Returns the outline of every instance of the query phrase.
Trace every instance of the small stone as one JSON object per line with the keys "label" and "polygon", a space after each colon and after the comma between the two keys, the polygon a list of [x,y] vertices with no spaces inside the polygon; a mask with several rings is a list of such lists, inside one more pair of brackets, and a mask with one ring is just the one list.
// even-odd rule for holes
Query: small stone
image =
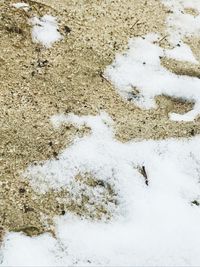
{"label": "small stone", "polygon": [[20,188],[19,191],[20,194],[23,194],[27,191],[23,188]]}
{"label": "small stone", "polygon": [[62,215],[65,215],[66,212],[63,210],[61,212]]}
{"label": "small stone", "polygon": [[51,141],[49,141],[49,146],[52,146],[53,144],[53,142]]}
{"label": "small stone", "polygon": [[195,200],[191,202],[193,205],[199,206],[200,204],[197,200]]}
{"label": "small stone", "polygon": [[71,30],[68,26],[64,26],[65,33],[67,33],[67,34],[71,32]]}

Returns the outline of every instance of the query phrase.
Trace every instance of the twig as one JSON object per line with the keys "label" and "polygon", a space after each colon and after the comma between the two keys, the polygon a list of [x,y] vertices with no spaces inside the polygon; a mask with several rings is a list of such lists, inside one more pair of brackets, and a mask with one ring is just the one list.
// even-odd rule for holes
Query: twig
{"label": "twig", "polygon": [[165,35],[165,36],[161,38],[158,42],[159,44],[165,39],[167,39],[165,38],[169,35]]}
{"label": "twig", "polygon": [[149,183],[148,177],[146,171],[145,166],[142,166],[142,168],[140,168],[140,172],[145,179],[145,183],[148,187]]}
{"label": "twig", "polygon": [[99,76],[104,80],[111,85],[111,82],[104,76],[102,71],[100,71]]}
{"label": "twig", "polygon": [[140,19],[136,20],[136,22],[132,25],[130,29],[132,29],[138,24],[139,20]]}

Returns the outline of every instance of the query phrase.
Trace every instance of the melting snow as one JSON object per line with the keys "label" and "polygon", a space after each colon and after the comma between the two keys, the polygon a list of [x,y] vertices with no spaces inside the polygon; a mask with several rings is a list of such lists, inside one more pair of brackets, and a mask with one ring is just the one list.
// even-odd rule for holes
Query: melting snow
{"label": "melting snow", "polygon": [[[105,76],[113,82],[115,86],[119,91],[120,94],[128,99],[132,99],[133,102],[143,108],[156,108],[154,97],[162,94],[195,102],[193,109],[184,115],[174,114],[170,114],[170,118],[173,120],[191,121],[197,117],[200,113],[200,80],[197,78],[177,75],[172,73],[165,68],[161,66],[160,61],[162,57],[178,58],[180,60],[196,63],[196,61],[189,47],[184,44],[180,47],[175,48],[170,50],[161,48],[156,43],[159,39],[157,35],[153,34],[150,34],[146,36],[132,39],[129,43],[129,49],[125,54],[117,56],[113,64],[106,69]],[[135,89],[139,89],[139,93],[135,93]]]}
{"label": "melting snow", "polygon": [[19,8],[20,9],[21,8],[25,10],[26,11],[28,11],[30,6],[28,4],[21,2],[17,3],[12,4],[12,6],[16,7],[14,8]]}
{"label": "melting snow", "polygon": [[44,234],[38,237],[31,238],[20,233],[10,233],[6,235],[2,250],[3,250],[4,256],[0,258],[2,262],[2,266],[55,266],[57,262],[56,259],[57,242],[52,236],[48,234]]}
{"label": "melting snow", "polygon": [[169,16],[167,20],[168,26],[168,32],[170,39],[171,42],[175,44],[179,43],[180,40],[185,37],[185,36],[190,37],[193,35],[199,36],[200,32],[200,15],[194,16],[185,12],[185,8],[190,8],[195,9],[199,14],[200,10],[199,0],[162,0],[162,1],[172,12]]}
{"label": "melting snow", "polygon": [[[79,117],[72,114],[68,116],[62,115],[54,116],[52,120],[53,124],[58,127],[64,123],[71,123],[79,127],[85,125],[91,128],[91,135],[76,139],[73,145],[66,149],[59,155],[57,160],[49,160],[35,166],[30,166],[26,173],[36,190],[41,186],[45,190],[67,186],[77,173],[88,171],[93,173],[103,180],[115,183],[119,201],[119,211],[110,222],[94,222],[67,215],[62,218],[57,218],[56,240],[52,237],[45,235],[32,239],[21,234],[9,233],[5,239],[2,251],[2,266],[21,265],[75,265],[82,266],[89,265],[94,266],[99,265],[122,266],[159,266],[163,265],[178,266],[194,266],[200,263],[199,247],[200,243],[200,210],[198,206],[192,204],[193,200],[200,201],[200,136],[190,139],[158,141],[148,141],[121,143],[113,138],[112,120],[103,112],[98,116],[87,116]],[[145,185],[145,180],[138,170],[140,166],[145,166],[150,186]]]}
{"label": "melting snow", "polygon": [[48,48],[52,46],[55,42],[60,40],[62,37],[58,30],[58,26],[56,20],[56,18],[50,15],[44,15],[43,17],[39,18],[35,17],[31,19],[31,22],[33,26],[32,33],[32,38],[34,42],[39,43],[40,43]]}
{"label": "melting snow", "polygon": [[[187,61],[194,64],[200,63],[195,58],[189,46],[183,42],[184,37],[199,36],[200,32],[200,5],[198,0],[161,0],[171,11],[167,21],[168,25],[168,35],[167,40],[175,47],[172,49],[164,49],[159,46],[159,36],[155,34],[150,34],[145,37],[134,38],[129,43],[129,49],[125,54],[117,56],[113,64],[106,69],[105,76],[113,82],[121,95],[132,101],[136,104],[143,108],[156,108],[154,97],[162,94],[187,100],[195,102],[195,104],[192,110],[184,115],[174,114],[170,114],[170,119],[178,121],[193,121],[200,113],[200,83],[198,78],[176,75],[172,73],[165,68],[161,66],[160,61],[162,57],[172,58],[181,61]],[[191,8],[197,11],[197,15],[188,14],[185,10],[187,8]]]}

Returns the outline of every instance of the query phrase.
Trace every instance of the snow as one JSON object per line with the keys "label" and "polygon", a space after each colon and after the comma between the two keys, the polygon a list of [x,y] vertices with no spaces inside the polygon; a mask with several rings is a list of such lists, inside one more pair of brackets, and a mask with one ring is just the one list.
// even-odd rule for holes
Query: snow
{"label": "snow", "polygon": [[[44,15],[44,16],[37,18],[39,17],[33,17],[29,19],[29,23],[33,26],[32,31],[32,38],[33,42],[41,44],[47,48],[49,48],[56,42],[62,39],[62,37],[59,31],[59,30],[56,18],[51,15]],[[21,2],[17,3],[10,5],[18,9],[23,9],[26,11],[28,11],[30,7],[28,4]]]}
{"label": "snow", "polygon": [[[176,98],[181,98],[195,103],[193,109],[187,113],[182,115],[178,114],[170,114],[170,118],[173,120],[181,121],[193,121],[200,113],[200,80],[195,77],[190,77],[183,75],[177,75],[171,72],[161,65],[160,61],[162,57],[172,58],[176,58],[180,60],[196,63],[196,61],[189,47],[184,44],[173,49],[163,49],[157,44],[159,40],[159,36],[155,34],[150,34],[144,37],[139,37],[132,39],[129,43],[129,48],[127,52],[122,55],[118,55],[112,65],[108,66],[105,72],[105,76],[113,83],[121,95],[127,99],[131,99],[134,103],[143,108],[149,109],[150,108],[156,108],[156,104],[154,98],[159,95],[165,95]],[[133,94],[134,88],[139,90],[139,94]]]}
{"label": "snow", "polygon": [[[87,116],[79,117],[73,114],[67,116],[63,114],[51,117],[53,124],[57,127],[67,123],[71,123],[78,127],[86,126],[91,127],[91,135],[75,139],[74,143],[60,154],[57,160],[48,160],[29,167],[26,173],[36,190],[43,188],[44,192],[51,188],[67,187],[69,183],[77,173],[86,172],[94,173],[96,177],[111,183],[114,183],[120,208],[113,215],[113,219],[109,222],[99,222],[84,220],[70,214],[56,219],[56,239],[49,237],[45,240],[42,235],[36,239],[47,243],[33,242],[33,250],[26,253],[27,260],[23,258],[24,252],[17,240],[23,244],[23,239],[29,243],[31,239],[20,234],[10,233],[11,241],[6,240],[3,251],[2,266],[13,265],[9,255],[17,253],[16,262],[32,265],[32,257],[37,257],[36,263],[43,265],[44,255],[48,253],[49,266],[55,265],[66,266],[76,265],[81,266],[95,266],[99,265],[114,266],[164,266],[194,266],[200,264],[199,248],[200,244],[200,210],[198,206],[192,205],[191,201],[200,200],[200,186],[199,182],[200,176],[200,137],[179,140],[173,139],[161,141],[142,141],[122,143],[114,139],[113,122],[105,112],[97,116]],[[145,183],[144,178],[137,169],[141,166],[145,166],[149,182],[149,187]],[[48,238],[52,239],[51,243]]]}
{"label": "snow", "polygon": [[198,62],[195,58],[189,46],[185,44],[181,41],[179,41],[178,46],[176,46],[172,49],[163,49],[164,55],[169,58],[178,60],[179,61],[184,61],[189,62],[194,64],[198,64]]}
{"label": "snow", "polygon": [[[122,96],[130,100],[142,108],[156,108],[154,98],[159,95],[165,95],[194,102],[194,106],[192,110],[185,114],[181,115],[172,113],[169,116],[171,120],[180,121],[191,121],[198,117],[200,113],[200,83],[198,78],[176,75],[172,73],[162,66],[160,62],[161,58],[164,57],[175,59],[179,61],[186,61],[195,64],[199,64],[188,45],[184,43],[184,37],[199,36],[200,32],[200,14],[195,16],[186,13],[185,8],[194,8],[199,14],[200,10],[200,6],[198,0],[162,0],[163,3],[172,11],[168,17],[167,22],[168,25],[166,38],[173,47],[172,49],[165,49],[159,46],[159,40],[162,38],[157,34],[152,33],[146,36],[130,39],[128,51],[122,55],[117,55],[115,61],[105,70],[105,76],[111,81]],[[135,93],[139,90],[139,94]]]}
{"label": "snow", "polygon": [[23,9],[26,11],[28,11],[30,6],[26,3],[20,2],[12,4],[12,6],[18,9],[22,8]]}
{"label": "snow", "polygon": [[50,48],[55,42],[60,40],[62,37],[58,30],[58,25],[55,17],[54,17],[50,15],[44,15],[43,17],[39,18],[35,17],[30,20],[31,24],[33,25],[32,34],[32,38],[34,42],[39,43],[48,48]]}
{"label": "snow", "polygon": [[[80,118],[72,114],[68,117],[63,115],[53,116],[52,119],[53,124],[57,126],[65,122],[70,122],[80,127],[86,125],[92,128],[93,135],[89,139],[85,137],[82,141],[78,139],[75,142],[73,146],[68,149],[63,151],[59,156],[60,160],[56,160],[52,159],[41,166],[40,165],[36,167],[32,166],[29,167],[24,174],[24,176],[32,180],[33,176],[33,187],[39,185],[38,190],[44,192],[48,190],[49,186],[55,189],[64,186],[68,185],[75,175],[82,173],[91,172],[97,174],[98,169],[102,169],[107,178],[111,174],[111,170],[105,159],[100,154],[99,163],[95,157],[96,153],[95,151],[95,147],[98,149],[102,142],[101,138],[104,136],[109,140],[112,138],[112,131],[107,130],[106,124],[112,123],[110,119],[107,114],[103,113],[98,117],[88,116]],[[107,144],[105,140],[105,142],[102,146],[106,148]],[[34,183],[35,179],[38,182]],[[104,165],[104,171],[102,166]],[[82,167],[80,171],[80,166]],[[77,158],[77,154],[79,155]]]}
{"label": "snow", "polygon": [[169,16],[167,20],[168,26],[168,33],[170,37],[170,41],[175,44],[177,44],[180,40],[186,36],[188,37],[196,35],[197,37],[200,33],[200,14],[196,16],[190,15],[192,14],[187,14],[185,11],[186,8],[190,8],[195,9],[199,14],[200,12],[200,8],[199,1],[197,0],[162,0],[163,4],[167,6],[172,12]]}
{"label": "snow", "polygon": [[[68,247],[67,251],[70,256],[77,261],[77,265],[81,265],[85,266],[89,260],[92,266],[100,265],[121,266],[190,266],[199,265],[200,261],[199,250],[200,240],[199,242],[200,232],[199,226],[200,218],[200,209],[191,205],[190,202],[199,197],[199,173],[200,169],[199,154],[199,137],[191,140],[183,140],[179,141],[173,140],[158,142],[151,141],[133,142],[122,144],[114,140],[110,139],[110,145],[107,143],[108,139],[104,134],[102,144],[99,149],[95,148],[96,153],[95,158],[97,158],[95,164],[99,164],[100,156],[97,155],[102,153],[106,163],[113,169],[116,177],[114,182],[119,183],[119,199],[121,199],[121,211],[111,223],[94,223],[73,218],[66,217],[58,222],[58,230],[57,237]],[[145,186],[144,179],[139,174],[133,166],[140,166],[145,165],[149,179],[149,187]],[[106,141],[106,147],[104,147],[104,141]]]}
{"label": "snow", "polygon": [[4,243],[2,248],[3,256],[2,266],[53,266],[57,265],[56,254],[57,245],[57,241],[48,234],[44,234],[40,236],[31,238],[20,233],[11,233],[13,232],[7,234],[4,240]]}

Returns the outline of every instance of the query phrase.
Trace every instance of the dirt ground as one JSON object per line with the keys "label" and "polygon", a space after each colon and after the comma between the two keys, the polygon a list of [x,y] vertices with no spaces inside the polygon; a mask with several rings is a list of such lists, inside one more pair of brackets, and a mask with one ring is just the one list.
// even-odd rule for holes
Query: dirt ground
{"label": "dirt ground", "polygon": [[[129,38],[146,34],[150,32],[158,32],[164,37],[166,28],[165,21],[169,11],[157,0],[60,0],[52,0],[22,1],[29,4],[31,8],[28,12],[10,6],[14,1],[6,0],[0,2],[0,62],[1,66],[0,77],[0,209],[0,228],[11,231],[23,231],[29,235],[33,235],[48,231],[53,231],[52,218],[56,215],[64,214],[68,211],[74,212],[82,216],[100,218],[106,214],[105,207],[97,207],[91,212],[85,204],[84,198],[81,205],[71,200],[70,193],[66,189],[56,192],[51,192],[41,195],[33,191],[28,182],[23,180],[20,174],[32,163],[58,156],[60,150],[70,144],[75,136],[88,134],[88,129],[79,130],[72,126],[67,125],[58,130],[54,129],[50,123],[50,116],[60,113],[68,113],[72,112],[78,115],[98,114],[103,110],[107,112],[115,122],[116,138],[122,142],[126,142],[134,139],[163,139],[171,137],[190,137],[200,133],[200,121],[183,123],[170,121],[168,117],[168,111],[184,112],[192,108],[192,103],[186,103],[182,101],[161,96],[157,98],[158,108],[153,110],[142,110],[121,98],[111,84],[103,78],[102,74],[107,65],[111,64],[116,54],[126,50]],[[40,16],[50,14],[58,17],[59,27],[63,39],[48,49],[32,42],[31,35],[31,26],[27,21],[33,16]],[[175,73],[200,77],[200,66],[163,59],[163,65]],[[200,44],[198,39],[187,40],[196,56],[200,59]],[[97,185],[87,173],[85,179],[77,179],[91,188]],[[113,193],[105,186],[105,190],[110,197],[108,201],[113,201]],[[88,179],[93,182],[88,183]]]}

